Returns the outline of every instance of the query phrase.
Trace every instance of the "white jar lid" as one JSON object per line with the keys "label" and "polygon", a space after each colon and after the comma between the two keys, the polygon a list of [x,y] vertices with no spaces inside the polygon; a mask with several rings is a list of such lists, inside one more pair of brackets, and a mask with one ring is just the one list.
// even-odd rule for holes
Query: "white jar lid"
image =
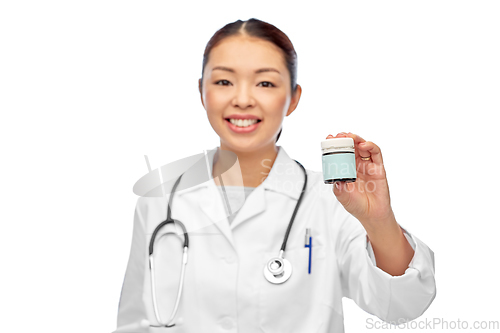
{"label": "white jar lid", "polygon": [[343,137],[341,138],[335,138],[324,140],[321,143],[321,148],[323,149],[336,148],[354,148],[354,141],[352,138],[348,137]]}

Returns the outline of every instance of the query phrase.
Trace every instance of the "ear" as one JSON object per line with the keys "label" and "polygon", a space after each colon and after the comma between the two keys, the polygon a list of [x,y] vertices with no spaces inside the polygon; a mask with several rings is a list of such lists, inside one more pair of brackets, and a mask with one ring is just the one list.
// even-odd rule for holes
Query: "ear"
{"label": "ear", "polygon": [[199,89],[201,102],[204,108],[205,108],[203,99],[202,88],[202,80],[200,77],[199,82]]}
{"label": "ear", "polygon": [[300,85],[298,83],[297,86],[295,93],[292,96],[292,97],[289,108],[287,112],[286,116],[288,116],[295,110],[298,105],[301,95],[302,90]]}

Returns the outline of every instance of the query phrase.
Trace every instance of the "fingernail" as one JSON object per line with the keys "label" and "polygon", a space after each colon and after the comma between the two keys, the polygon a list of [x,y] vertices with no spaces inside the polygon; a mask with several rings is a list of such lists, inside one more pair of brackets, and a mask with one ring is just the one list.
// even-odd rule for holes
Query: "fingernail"
{"label": "fingernail", "polygon": [[341,188],[341,186],[340,182],[335,182],[335,185],[338,190],[342,189]]}

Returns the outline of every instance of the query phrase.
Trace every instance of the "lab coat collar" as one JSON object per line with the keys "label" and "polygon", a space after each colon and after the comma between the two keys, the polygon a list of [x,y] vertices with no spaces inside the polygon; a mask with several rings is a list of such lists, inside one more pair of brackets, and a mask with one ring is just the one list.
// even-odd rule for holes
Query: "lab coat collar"
{"label": "lab coat collar", "polygon": [[[180,195],[197,190],[201,188],[205,188],[198,202],[201,209],[205,214],[227,239],[231,245],[235,248],[231,230],[253,217],[266,210],[267,206],[267,191],[271,191],[285,195],[295,200],[299,199],[304,182],[303,172],[298,164],[292,159],[288,155],[282,146],[277,146],[279,150],[276,158],[265,180],[257,187],[253,190],[243,206],[237,214],[231,225],[229,225],[226,212],[225,204],[215,183],[211,177],[209,181],[204,183],[181,191]],[[207,169],[210,168],[209,174],[212,175],[213,162],[215,154],[219,148],[217,147],[207,152]],[[272,161],[268,161],[263,164],[270,166]],[[189,169],[185,174],[189,178]]]}
{"label": "lab coat collar", "polygon": [[[279,150],[276,158],[266,179],[256,189],[263,187],[263,189],[272,191],[286,195],[293,199],[298,200],[300,196],[304,182],[304,176],[301,167],[292,159],[291,159],[282,146],[277,146]],[[220,148],[218,147],[213,148],[213,149],[206,151],[207,167],[210,177],[209,181],[190,187],[179,192],[180,195],[213,185],[215,186],[215,183],[212,177],[213,162],[215,154]],[[185,179],[189,179],[189,173],[195,170],[187,170]],[[263,164],[270,167],[271,162],[269,161],[264,161]]]}
{"label": "lab coat collar", "polygon": [[286,195],[293,199],[298,200],[300,196],[304,182],[304,174],[301,167],[292,159],[289,156],[286,152],[283,147],[279,146],[278,145],[279,151],[275,161],[267,177],[262,184],[265,189]]}

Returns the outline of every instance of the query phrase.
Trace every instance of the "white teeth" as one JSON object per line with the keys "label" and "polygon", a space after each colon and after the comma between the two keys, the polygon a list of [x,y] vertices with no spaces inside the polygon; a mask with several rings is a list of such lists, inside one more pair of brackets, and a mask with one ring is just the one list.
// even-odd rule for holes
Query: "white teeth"
{"label": "white teeth", "polygon": [[254,124],[258,122],[258,120],[256,119],[229,119],[230,122],[234,125],[240,127],[247,127]]}

